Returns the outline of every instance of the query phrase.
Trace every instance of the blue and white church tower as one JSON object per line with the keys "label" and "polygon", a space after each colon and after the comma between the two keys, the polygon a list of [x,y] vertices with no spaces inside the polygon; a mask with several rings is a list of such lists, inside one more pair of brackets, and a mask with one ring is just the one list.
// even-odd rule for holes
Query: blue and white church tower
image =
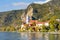
{"label": "blue and white church tower", "polygon": [[30,18],[27,14],[26,17],[26,24],[29,24]]}

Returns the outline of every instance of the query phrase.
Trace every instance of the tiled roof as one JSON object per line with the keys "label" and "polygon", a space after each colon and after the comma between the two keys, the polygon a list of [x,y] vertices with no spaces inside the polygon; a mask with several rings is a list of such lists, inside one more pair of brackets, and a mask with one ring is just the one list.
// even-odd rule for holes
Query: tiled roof
{"label": "tiled roof", "polygon": [[35,22],[36,24],[37,22],[37,20],[30,20],[29,24],[31,24]]}
{"label": "tiled roof", "polygon": [[50,21],[43,22],[39,22],[36,20],[30,20],[29,24],[31,24],[35,22],[37,24],[44,24],[49,22]]}

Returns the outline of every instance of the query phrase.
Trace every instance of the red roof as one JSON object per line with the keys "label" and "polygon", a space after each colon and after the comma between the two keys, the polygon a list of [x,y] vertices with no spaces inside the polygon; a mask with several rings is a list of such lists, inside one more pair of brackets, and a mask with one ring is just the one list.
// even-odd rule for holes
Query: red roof
{"label": "red roof", "polygon": [[46,22],[37,22],[37,24],[44,24]]}
{"label": "red roof", "polygon": [[50,22],[48,21],[44,22],[37,22],[37,24],[44,24]]}
{"label": "red roof", "polygon": [[43,22],[39,22],[36,20],[30,20],[29,24],[31,24],[35,22],[37,24],[44,24],[50,21]]}
{"label": "red roof", "polygon": [[31,24],[35,22],[35,23],[39,22],[36,20],[30,20],[29,24]]}

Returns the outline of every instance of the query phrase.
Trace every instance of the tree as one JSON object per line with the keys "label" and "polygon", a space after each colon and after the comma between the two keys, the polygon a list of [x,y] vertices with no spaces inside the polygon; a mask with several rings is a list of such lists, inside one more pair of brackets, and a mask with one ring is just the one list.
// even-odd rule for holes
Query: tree
{"label": "tree", "polygon": [[55,27],[53,23],[52,25],[50,22],[50,30],[48,31],[55,31]]}
{"label": "tree", "polygon": [[32,26],[36,26],[36,22],[31,23],[34,25]]}
{"label": "tree", "polygon": [[59,23],[58,29],[60,30],[60,25]]}
{"label": "tree", "polygon": [[58,17],[54,16],[50,18],[50,23],[49,21],[50,26],[50,30],[48,31],[55,31],[56,26],[55,28],[57,21],[56,23],[56,18]]}
{"label": "tree", "polygon": [[45,25],[43,25],[41,31],[43,32],[47,32]]}

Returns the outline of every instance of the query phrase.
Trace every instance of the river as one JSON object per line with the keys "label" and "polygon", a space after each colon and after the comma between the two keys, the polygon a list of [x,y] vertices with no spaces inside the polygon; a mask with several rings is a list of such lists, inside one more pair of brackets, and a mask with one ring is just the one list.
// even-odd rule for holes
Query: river
{"label": "river", "polygon": [[0,40],[60,40],[60,34],[54,34],[46,33],[34,32],[33,33],[23,32],[19,33],[15,32],[0,32]]}

